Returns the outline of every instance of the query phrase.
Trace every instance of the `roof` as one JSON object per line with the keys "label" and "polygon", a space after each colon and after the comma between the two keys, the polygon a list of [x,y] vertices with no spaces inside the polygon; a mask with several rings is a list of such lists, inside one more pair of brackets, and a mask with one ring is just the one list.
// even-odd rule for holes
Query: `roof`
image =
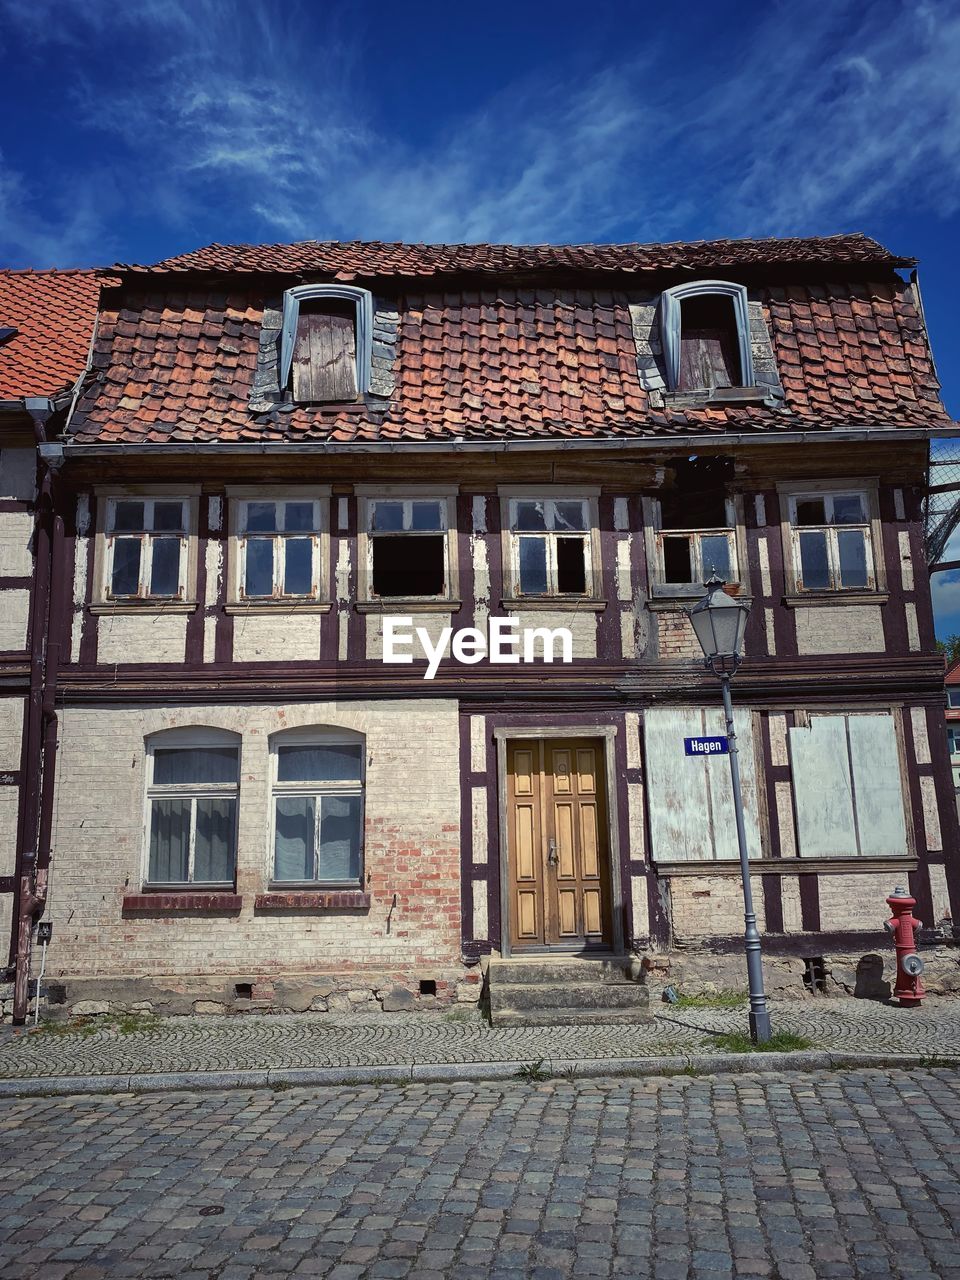
{"label": "roof", "polygon": [[0,271],[0,326],[15,328],[17,332],[0,345],[0,400],[51,396],[73,384],[85,368],[96,317],[101,281],[94,271]]}
{"label": "roof", "polygon": [[230,245],[214,244],[146,266],[117,264],[117,271],[157,274],[176,272],[231,273],[318,273],[342,280],[378,277],[431,277],[454,274],[502,275],[552,272],[645,273],[677,269],[700,271],[734,267],[841,264],[912,267],[914,259],[895,256],[872,238],[858,233],[828,237],[739,239],[660,244],[511,245],[479,244],[430,245],[397,243],[306,241],[292,244]]}
{"label": "roof", "polygon": [[667,407],[641,384],[629,304],[657,296],[648,291],[620,289],[497,288],[435,292],[395,290],[392,303],[398,314],[394,390],[381,414],[366,406],[290,406],[256,414],[250,407],[265,307],[265,290],[253,280],[178,279],[158,290],[156,279],[107,292],[93,360],[94,370],[69,427],[78,442],[354,441],[635,437],[710,432],[948,425],[914,292],[902,279],[884,274],[882,283],[772,285],[758,290],[785,395],[782,405]]}

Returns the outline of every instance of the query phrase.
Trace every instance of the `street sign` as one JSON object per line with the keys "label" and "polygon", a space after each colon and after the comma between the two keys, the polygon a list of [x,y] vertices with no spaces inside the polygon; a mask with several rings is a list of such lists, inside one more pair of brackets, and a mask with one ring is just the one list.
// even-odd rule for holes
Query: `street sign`
{"label": "street sign", "polygon": [[728,754],[729,750],[728,737],[721,735],[712,736],[684,737],[685,754],[689,756],[705,756],[721,754]]}

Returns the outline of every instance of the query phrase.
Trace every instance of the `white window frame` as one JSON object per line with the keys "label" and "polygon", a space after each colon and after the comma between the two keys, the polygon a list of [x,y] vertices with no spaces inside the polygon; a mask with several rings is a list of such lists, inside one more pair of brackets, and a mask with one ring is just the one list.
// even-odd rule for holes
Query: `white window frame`
{"label": "white window frame", "polygon": [[[358,602],[385,610],[395,610],[408,605],[428,607],[435,605],[451,608],[459,606],[458,594],[459,584],[457,540],[456,492],[448,486],[423,485],[371,486],[358,485],[355,490],[359,504],[358,559],[361,570]],[[379,502],[404,503],[404,524],[408,521],[412,503],[418,501],[434,501],[440,504],[444,528],[440,531],[403,529],[390,532],[388,536],[410,538],[442,536],[444,541],[444,590],[437,595],[395,597],[375,595],[373,588],[373,544],[377,536],[372,527],[375,505]]]}
{"label": "white window frame", "polygon": [[[267,874],[270,889],[279,891],[302,888],[363,888],[365,880],[366,739],[362,734],[342,729],[317,727],[282,730],[270,737],[269,836]],[[315,869],[319,870],[320,844],[320,825],[322,817],[322,800],[323,796],[359,796],[359,873],[356,880],[311,879],[307,880],[279,880],[276,876],[276,802],[280,796],[304,796],[315,798],[315,832],[314,845]],[[282,748],[297,746],[330,746],[335,745],[360,746],[360,776],[358,782],[304,782],[282,783],[278,781],[279,752]]]}
{"label": "white window frame", "polygon": [[[274,612],[277,608],[302,612],[328,612],[331,607],[329,592],[329,516],[331,485],[306,487],[280,486],[267,489],[248,486],[227,486],[230,564],[227,612],[249,614]],[[274,596],[249,596],[244,595],[246,535],[243,529],[243,513],[248,502],[266,502],[278,504],[289,502],[310,502],[314,504],[313,580],[316,591],[310,595],[286,595],[282,593],[282,557],[274,550]],[[253,537],[272,537],[277,541],[284,541],[287,535],[281,531],[274,534],[254,532]],[[310,536],[304,531],[289,536]]]}
{"label": "white window frame", "polygon": [[960,756],[960,724],[953,724],[947,723],[947,735],[949,750],[951,756],[957,755]]}
{"label": "white window frame", "polygon": [[[648,565],[651,569],[651,595],[673,599],[703,596],[703,570],[699,541],[703,536],[726,537],[730,551],[731,585],[746,587],[747,559],[745,544],[745,529],[741,494],[724,498],[728,525],[716,528],[665,529],[663,525],[661,501],[655,497],[644,497],[642,501],[645,543]],[[689,583],[667,581],[663,540],[673,536],[694,539],[695,563],[695,580]]]}
{"label": "white window frame", "polygon": [[[236,883],[239,842],[240,773],[242,761],[242,739],[238,733],[206,727],[189,727],[161,731],[146,738],[144,751],[145,769],[145,787],[141,884],[144,891],[172,891],[233,888]],[[153,881],[149,880],[152,812],[152,802],[158,799],[191,799],[188,881]],[[196,836],[196,803],[197,799],[231,799],[235,800],[233,878],[223,881],[197,881],[193,880]],[[154,759],[156,750],[183,749],[202,750],[230,747],[237,752],[237,782],[233,784],[154,784]]]}
{"label": "white window frame", "polygon": [[[947,707],[953,709],[960,709],[960,686],[947,686]],[[956,701],[951,700],[955,697]]]}
{"label": "white window frame", "polygon": [[[196,606],[197,528],[200,486],[158,486],[97,487],[95,491],[97,506],[97,534],[95,546],[93,612],[138,612],[145,609],[154,609],[166,612],[191,612]],[[136,596],[114,596],[111,591],[114,541],[113,524],[116,503],[127,501],[144,502],[146,524],[148,511],[155,502],[181,502],[183,507],[184,519],[181,536],[178,590],[175,596],[149,595],[148,558],[141,550],[140,587]],[[149,546],[153,534],[120,531],[119,537],[139,537]],[[152,572],[152,555],[149,562]]]}
{"label": "white window frame", "polygon": [[[712,296],[726,297],[732,300],[737,331],[741,376],[740,387],[754,387],[754,378],[747,290],[745,286],[732,282],[716,280],[703,280],[685,283],[665,290],[661,296],[661,332],[668,389],[672,392],[677,390],[679,381],[682,325],[682,302],[693,298]],[[695,395],[698,390],[691,388],[689,393]]]}
{"label": "white window frame", "polygon": [[[601,597],[602,579],[600,563],[598,499],[600,489],[577,486],[550,486],[500,489],[503,569],[505,586],[503,604],[508,607],[519,606],[536,607],[546,610],[559,606],[573,607],[599,601]],[[544,503],[546,508],[556,503],[580,502],[584,510],[584,530],[566,530],[520,531],[514,529],[517,503],[531,501]],[[580,537],[584,542],[584,556],[585,591],[581,593],[560,592],[557,588],[557,566],[556,541],[557,537]],[[546,539],[547,592],[539,594],[522,594],[520,579],[520,542],[526,536]]]}
{"label": "white window frame", "polygon": [[344,284],[304,284],[284,291],[281,337],[279,378],[282,391],[289,387],[301,303],[328,300],[351,302],[355,308],[355,325],[356,381],[358,397],[369,392],[371,375],[373,322],[374,316],[372,295],[369,290]]}
{"label": "white window frame", "polygon": [[[877,596],[882,580],[882,546],[876,482],[850,481],[822,481],[806,486],[779,486],[781,502],[785,502],[782,524],[784,546],[789,568],[789,593],[801,598],[822,596],[836,599],[859,595]],[[803,585],[799,535],[806,532],[825,532],[831,584],[827,587],[810,588]],[[840,582],[838,531],[862,531],[864,538],[867,584],[845,587]],[[831,524],[829,516],[835,497],[859,497],[865,519],[855,524]],[[812,499],[824,500],[826,523],[820,525],[797,525],[796,520],[797,503]]]}

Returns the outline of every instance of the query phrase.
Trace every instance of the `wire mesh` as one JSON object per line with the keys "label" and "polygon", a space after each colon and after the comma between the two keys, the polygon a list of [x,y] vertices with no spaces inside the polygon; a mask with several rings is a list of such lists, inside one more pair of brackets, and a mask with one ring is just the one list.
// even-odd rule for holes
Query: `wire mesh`
{"label": "wire mesh", "polygon": [[942,560],[960,559],[960,540],[954,538],[948,554],[946,553],[952,537],[960,524],[960,436],[933,441],[931,445],[928,472],[928,491],[924,504],[925,535],[928,564],[933,568]]}

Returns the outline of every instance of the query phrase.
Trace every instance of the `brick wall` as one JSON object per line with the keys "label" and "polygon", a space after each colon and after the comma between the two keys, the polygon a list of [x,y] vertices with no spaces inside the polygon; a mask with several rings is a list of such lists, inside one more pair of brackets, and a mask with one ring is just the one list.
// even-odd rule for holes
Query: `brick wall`
{"label": "brick wall", "polygon": [[[378,703],[169,708],[64,708],[48,917],[56,924],[48,971],[53,976],[317,973],[377,968],[395,973],[458,961],[460,936],[459,807],[457,711],[455,702],[413,700]],[[242,739],[237,884],[244,905],[238,915],[167,913],[122,915],[122,898],[140,889],[144,843],[144,736],[155,731],[186,725],[206,725],[239,733]],[[345,727],[366,735],[365,891],[371,896],[369,910],[255,911],[254,898],[266,890],[270,870],[268,740],[274,731],[308,725]]]}
{"label": "brick wall", "polygon": [[659,654],[662,659],[702,659],[703,653],[686,613],[682,609],[658,611],[657,620]]}

